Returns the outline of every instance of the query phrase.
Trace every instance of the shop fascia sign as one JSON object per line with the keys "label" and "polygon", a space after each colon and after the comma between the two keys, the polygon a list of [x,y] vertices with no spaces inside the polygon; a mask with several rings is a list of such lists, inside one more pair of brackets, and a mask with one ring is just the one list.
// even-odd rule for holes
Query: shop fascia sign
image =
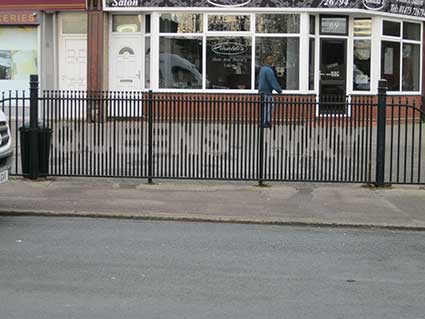
{"label": "shop fascia sign", "polygon": [[0,11],[0,25],[38,25],[40,24],[37,12],[29,11]]}
{"label": "shop fascia sign", "polygon": [[115,9],[146,8],[191,8],[209,8],[213,7],[222,8],[240,8],[244,7],[259,8],[297,8],[301,9],[305,8],[346,10],[353,9],[357,9],[369,11],[390,13],[409,16],[425,18],[425,0],[312,0],[308,1],[300,0],[296,1],[278,0],[104,0],[104,8],[111,10]]}

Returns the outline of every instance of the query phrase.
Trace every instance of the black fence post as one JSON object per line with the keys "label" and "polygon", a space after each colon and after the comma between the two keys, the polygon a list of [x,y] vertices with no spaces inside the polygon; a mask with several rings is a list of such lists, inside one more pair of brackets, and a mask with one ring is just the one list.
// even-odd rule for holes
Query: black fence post
{"label": "black fence post", "polygon": [[378,83],[378,100],[377,123],[377,133],[376,166],[376,176],[375,187],[383,187],[385,183],[385,154],[386,132],[386,116],[387,80],[380,80]]}
{"label": "black fence post", "polygon": [[39,131],[40,129],[38,121],[38,102],[39,98],[38,94],[39,86],[38,75],[30,75],[30,116],[29,139],[29,179],[37,179],[39,176]]}
{"label": "black fence post", "polygon": [[152,177],[153,173],[153,93],[151,89],[148,93],[148,183],[151,184],[153,183]]}
{"label": "black fence post", "polygon": [[264,186],[264,132],[264,124],[265,120],[264,116],[265,108],[264,104],[265,99],[264,94],[260,94],[259,109],[260,113],[259,134],[259,140],[258,138],[259,143],[258,146],[259,150],[258,169],[258,180],[259,186]]}

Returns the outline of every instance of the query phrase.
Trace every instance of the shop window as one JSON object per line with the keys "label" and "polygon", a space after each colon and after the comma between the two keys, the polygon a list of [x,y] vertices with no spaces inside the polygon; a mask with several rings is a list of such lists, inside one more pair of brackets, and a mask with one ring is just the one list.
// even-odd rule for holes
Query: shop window
{"label": "shop window", "polygon": [[160,37],[159,78],[159,88],[173,88],[196,89],[202,88],[202,38],[165,37]]}
{"label": "shop window", "polygon": [[354,40],[353,45],[353,91],[369,91],[370,89],[371,60],[371,40]]}
{"label": "shop window", "polygon": [[420,25],[416,23],[403,22],[403,39],[409,40],[413,40],[420,41]]}
{"label": "shop window", "polygon": [[402,91],[419,91],[419,86],[420,80],[419,82],[420,56],[420,45],[416,44],[404,43],[402,51],[402,64],[403,62],[402,69],[403,70],[402,77]]}
{"label": "shop window", "polygon": [[208,15],[208,31],[218,31],[222,32],[235,31],[237,32],[250,31],[250,15]]}
{"label": "shop window", "polygon": [[38,73],[37,50],[37,29],[32,27],[2,27],[0,34],[0,80],[23,80],[27,81],[30,74],[34,74]]}
{"label": "shop window", "polygon": [[338,17],[340,16],[321,16],[320,19],[320,34],[325,35],[347,35],[348,33],[348,20],[346,16]]}
{"label": "shop window", "polygon": [[309,34],[311,35],[315,35],[315,32],[316,20],[315,16],[311,15],[309,17]]}
{"label": "shop window", "polygon": [[145,88],[150,88],[150,57],[151,53],[150,44],[150,37],[146,37],[145,40]]}
{"label": "shop window", "polygon": [[401,24],[400,22],[388,21],[384,20],[383,23],[383,35],[385,36],[389,36],[400,37],[400,30]]}
{"label": "shop window", "polygon": [[206,58],[207,70],[207,88],[212,89],[251,89],[252,46],[250,37],[207,37],[207,54]]}
{"label": "shop window", "polygon": [[[420,67],[421,59],[420,49],[421,29],[421,25],[417,23],[407,22],[384,21],[383,26],[387,25],[392,25],[394,30],[394,25],[398,25],[397,32],[388,32],[388,28],[383,30],[383,38],[381,48],[381,77],[387,80],[389,91],[417,92],[420,91],[420,77],[421,71]],[[391,38],[384,38],[390,34]],[[398,33],[398,39],[395,38]]]}
{"label": "shop window", "polygon": [[[256,80],[258,83],[258,73],[261,66],[266,56],[271,55],[273,56],[274,65],[277,73],[278,80],[282,88],[288,90],[297,90],[299,87],[299,38],[295,37],[286,38],[280,37],[256,37],[256,53],[255,57],[256,67]],[[256,84],[256,89],[258,86],[257,82]]]}
{"label": "shop window", "polygon": [[256,17],[256,32],[261,33],[300,33],[300,16],[297,14],[258,14]]}
{"label": "shop window", "polygon": [[145,15],[145,33],[151,33],[151,16],[152,15],[149,14]]}
{"label": "shop window", "polygon": [[314,90],[315,86],[315,40],[314,38],[310,38],[309,41],[309,90]]}
{"label": "shop window", "polygon": [[116,15],[112,17],[113,23],[113,32],[128,33],[136,32],[140,32],[140,20],[139,16],[135,15],[126,16]]}
{"label": "shop window", "polygon": [[66,14],[62,15],[62,33],[65,34],[86,34],[87,32],[87,15],[85,14]]}
{"label": "shop window", "polygon": [[160,33],[198,33],[203,31],[203,24],[202,20],[203,14],[179,13],[163,13],[160,17]]}

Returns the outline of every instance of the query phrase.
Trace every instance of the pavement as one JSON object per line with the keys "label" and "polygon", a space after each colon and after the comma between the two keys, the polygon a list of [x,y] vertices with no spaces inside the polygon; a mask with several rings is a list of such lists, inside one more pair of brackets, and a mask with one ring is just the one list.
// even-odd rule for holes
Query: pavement
{"label": "pavement", "polygon": [[283,183],[268,183],[266,187],[260,187],[254,182],[155,180],[152,186],[144,179],[74,178],[51,178],[32,181],[18,177],[11,177],[8,183],[0,185],[0,216],[14,215],[65,216],[114,218],[128,218],[154,220],[166,220],[241,223],[358,227],[371,227],[418,230],[425,230],[425,186],[394,186],[380,189],[358,184]]}

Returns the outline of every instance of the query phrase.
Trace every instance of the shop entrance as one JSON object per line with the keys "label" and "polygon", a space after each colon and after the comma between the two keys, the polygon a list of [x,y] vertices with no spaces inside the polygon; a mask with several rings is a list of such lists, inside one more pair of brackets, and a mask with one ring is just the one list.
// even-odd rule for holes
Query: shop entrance
{"label": "shop entrance", "polygon": [[346,114],[346,105],[339,102],[345,102],[346,88],[346,67],[347,45],[346,39],[332,38],[322,38],[320,44],[320,82],[319,86],[320,102],[320,106],[319,113],[322,114]]}
{"label": "shop entrance", "polygon": [[110,88],[114,91],[138,91],[142,88],[142,84],[141,80],[142,76],[142,42],[140,36],[122,36],[118,37],[113,37],[111,41],[111,54],[110,58],[111,74],[111,83]]}

